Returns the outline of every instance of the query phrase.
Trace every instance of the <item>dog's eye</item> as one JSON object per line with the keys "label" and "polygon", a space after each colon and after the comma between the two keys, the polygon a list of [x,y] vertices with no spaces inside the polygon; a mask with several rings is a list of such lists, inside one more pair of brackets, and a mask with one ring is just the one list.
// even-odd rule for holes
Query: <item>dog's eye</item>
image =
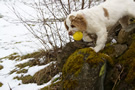
{"label": "dog's eye", "polygon": [[72,25],[70,26],[73,28],[76,26]]}

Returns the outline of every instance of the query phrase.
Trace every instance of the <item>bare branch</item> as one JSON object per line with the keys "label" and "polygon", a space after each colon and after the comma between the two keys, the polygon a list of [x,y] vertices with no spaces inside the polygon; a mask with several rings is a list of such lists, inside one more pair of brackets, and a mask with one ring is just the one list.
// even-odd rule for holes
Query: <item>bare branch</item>
{"label": "bare branch", "polygon": [[84,0],[82,0],[82,5],[81,9],[84,9],[84,3],[85,5]]}
{"label": "bare branch", "polygon": [[59,0],[63,10],[67,16],[69,14],[65,8],[63,2],[62,4],[62,0]]}
{"label": "bare branch", "polygon": [[69,13],[71,13],[70,2],[70,0],[68,0],[68,7]]}

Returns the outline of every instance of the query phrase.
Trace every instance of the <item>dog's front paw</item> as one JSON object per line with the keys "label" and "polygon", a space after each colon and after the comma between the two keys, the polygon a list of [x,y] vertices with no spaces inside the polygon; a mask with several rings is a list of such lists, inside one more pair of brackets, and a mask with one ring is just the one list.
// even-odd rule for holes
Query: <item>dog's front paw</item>
{"label": "dog's front paw", "polygon": [[101,50],[100,49],[96,47],[89,47],[92,49],[97,53]]}

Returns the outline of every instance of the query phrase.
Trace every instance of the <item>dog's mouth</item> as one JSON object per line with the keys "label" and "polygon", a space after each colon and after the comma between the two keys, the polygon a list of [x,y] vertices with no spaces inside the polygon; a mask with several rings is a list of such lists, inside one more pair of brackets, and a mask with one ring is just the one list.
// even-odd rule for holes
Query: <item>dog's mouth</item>
{"label": "dog's mouth", "polygon": [[[77,32],[80,31],[81,32],[80,30],[76,31],[69,31],[68,34],[72,36]],[[82,33],[83,33],[84,32],[82,32]]]}
{"label": "dog's mouth", "polygon": [[69,35],[73,35],[74,33],[71,31],[68,32]]}

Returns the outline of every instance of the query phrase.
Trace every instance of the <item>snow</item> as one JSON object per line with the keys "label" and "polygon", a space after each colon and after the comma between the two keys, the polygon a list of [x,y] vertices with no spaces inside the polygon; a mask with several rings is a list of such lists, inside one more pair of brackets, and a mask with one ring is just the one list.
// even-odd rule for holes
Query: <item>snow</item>
{"label": "snow", "polygon": [[[0,16],[4,16],[1,18],[0,19],[0,58],[4,57],[16,52],[17,53],[20,55],[24,55],[29,53],[34,52],[38,50],[43,48],[43,47],[39,41],[25,28],[23,24],[19,23],[15,23],[17,22],[12,20],[16,20],[17,18],[14,14],[7,6],[8,4],[9,6],[11,2],[12,3],[18,6],[18,11],[20,8],[24,10],[21,11],[29,12],[29,14],[33,14],[37,13],[33,11],[32,8],[28,7],[22,3],[18,2],[22,0],[6,0],[0,0]],[[9,74],[10,72],[11,71],[16,68],[15,65],[27,62],[30,60],[32,60],[32,58],[31,58],[21,61],[17,61],[13,60],[3,59],[0,61],[0,65],[4,66],[2,67],[4,68],[0,70],[0,81],[3,85],[1,88],[0,86],[0,90],[9,90],[11,86],[12,90],[39,90],[39,89],[44,87],[45,86],[50,85],[53,79],[51,80],[47,83],[43,85],[38,85],[34,83],[28,84],[22,84],[22,82],[16,79],[12,79],[17,76],[21,76],[21,74],[15,74],[17,73]],[[23,75],[33,75],[38,71],[46,67],[55,62],[51,62],[46,65],[29,67],[24,67],[28,69],[28,72]],[[23,12],[19,12],[22,13],[23,13],[24,16],[29,17],[29,15],[25,13]],[[59,77],[60,74],[59,74],[54,77],[54,78]],[[31,2],[33,1],[31,0],[28,1]],[[23,0],[24,1],[26,0]],[[27,0],[26,1],[28,2]]]}
{"label": "snow", "polygon": [[[52,62],[51,62],[45,65],[41,66],[34,66],[29,68],[28,73],[24,74],[24,76],[29,75],[33,76],[35,73],[42,69],[47,67],[52,64],[53,64],[57,63],[54,61]],[[33,70],[34,70],[34,71],[33,72]]]}
{"label": "snow", "polygon": [[37,50],[41,48],[43,48],[38,46],[42,46],[37,39],[35,39],[33,35],[20,23],[15,23],[17,24],[10,23],[10,17],[8,21],[5,20],[9,17],[6,17],[7,14],[12,16],[13,18],[13,14],[8,11],[9,9],[4,7],[3,5],[5,3],[0,3],[0,7],[2,8],[3,7],[5,8],[1,9],[0,10],[0,14],[1,14],[5,17],[1,18],[0,19],[0,49],[1,53],[0,58],[8,55],[14,52],[18,52],[20,54],[26,54]]}
{"label": "snow", "polygon": [[[61,73],[59,73],[53,77],[50,81],[42,85],[38,86],[35,84],[26,84],[28,85],[24,84],[20,86],[16,86],[15,88],[12,89],[15,90],[38,90],[44,87],[51,85],[53,80],[56,78],[60,77]],[[56,82],[55,82],[56,84],[59,80]]]}
{"label": "snow", "polygon": [[[0,90],[9,90],[9,86],[14,90],[39,90],[39,89],[44,87],[50,85],[53,80],[61,75],[61,73],[58,74],[53,77],[55,78],[51,78],[53,79],[49,81],[49,82],[39,86],[38,85],[33,83],[29,84],[22,84],[22,82],[15,79],[13,79],[13,77],[20,76],[21,76],[21,74],[19,75],[15,73],[11,74],[11,75],[9,74],[11,70],[12,70],[16,67],[14,67],[18,61],[11,60],[5,59],[1,60],[4,62],[0,64],[1,65],[5,67],[1,70],[0,71],[0,82],[4,84],[2,85],[4,86],[0,87]],[[30,67],[30,68],[28,67],[26,68],[29,68],[29,71],[25,74],[24,73],[24,77],[26,75],[32,75],[32,76],[38,71],[48,66],[53,63],[53,64],[57,62],[51,62],[47,64],[42,66],[38,66]],[[22,85],[19,85],[20,84]]]}
{"label": "snow", "polygon": [[9,75],[10,69],[11,71],[14,67],[15,61],[8,60],[6,59],[1,60],[4,62],[0,64],[4,66],[5,67],[1,70],[0,71],[0,82],[4,84],[2,85],[4,86],[0,87],[1,90],[9,90],[9,88],[8,84],[11,86],[16,86],[22,81],[14,80],[13,81],[13,77],[16,75],[14,74]]}
{"label": "snow", "polygon": [[114,39],[112,39],[112,43],[116,43],[118,42]]}
{"label": "snow", "polygon": [[[23,55],[34,52],[40,49],[43,49],[43,47],[39,40],[34,37],[26,28],[22,23],[18,21],[18,19],[12,11],[11,9],[12,5],[15,5],[19,13],[21,13],[21,17],[25,17],[26,19],[28,18],[32,20],[37,20],[38,18],[42,18],[38,13],[34,11],[31,7],[35,7],[33,6],[29,6],[29,8],[25,2],[29,3],[33,3],[42,0],[0,0],[0,41],[0,58],[4,57],[16,52],[17,53],[20,55]],[[5,59],[0,60],[0,65],[4,66],[2,70],[0,70],[0,81],[3,85],[4,86],[0,87],[0,90],[10,90],[10,86],[12,90],[39,90],[39,89],[49,85],[51,85],[52,81],[56,78],[60,77],[61,73],[59,73],[52,78],[49,82],[42,85],[37,85],[36,83],[26,84],[22,84],[22,81],[16,79],[12,79],[17,76],[21,76],[22,74],[17,74],[14,72],[13,74],[9,74],[11,70],[18,69],[20,68],[15,67],[15,65],[27,62],[30,60],[34,59],[33,58],[29,58],[22,61],[18,61]],[[55,63],[56,62],[51,62],[45,65],[29,67],[30,66],[25,67],[25,69],[28,69],[28,72],[24,74],[23,75],[32,75],[32,76],[38,71],[46,67],[47,67],[53,63]],[[69,41],[69,40],[68,34],[65,34],[65,31],[63,30],[64,26],[62,23],[58,23],[57,27],[58,26],[62,28],[60,34],[63,35],[62,40],[66,42],[65,43]],[[40,25],[34,25],[35,29],[43,28],[43,26],[40,27]],[[55,40],[54,41],[59,45],[63,45],[63,43],[61,44],[61,41]],[[44,36],[41,36],[45,41],[46,39],[45,34]],[[55,39],[58,38],[57,32],[55,38]],[[44,13],[48,13],[48,11],[46,9]],[[61,14],[57,11],[56,14],[57,15]],[[47,17],[51,17],[49,14],[45,16]],[[42,64],[43,59],[41,58],[40,60]],[[55,25],[54,24],[53,28],[56,29]],[[49,32],[48,33],[51,37],[51,33]],[[47,42],[48,47],[51,47]],[[53,41],[53,40],[54,39],[50,38],[51,41]],[[68,37],[68,38],[64,39],[65,37]],[[54,12],[56,9],[53,9]],[[41,9],[43,9],[42,6]],[[54,5],[49,5],[52,6]],[[55,8],[55,6],[53,7]],[[39,35],[40,36],[40,32]],[[48,31],[48,28],[47,29]]]}

